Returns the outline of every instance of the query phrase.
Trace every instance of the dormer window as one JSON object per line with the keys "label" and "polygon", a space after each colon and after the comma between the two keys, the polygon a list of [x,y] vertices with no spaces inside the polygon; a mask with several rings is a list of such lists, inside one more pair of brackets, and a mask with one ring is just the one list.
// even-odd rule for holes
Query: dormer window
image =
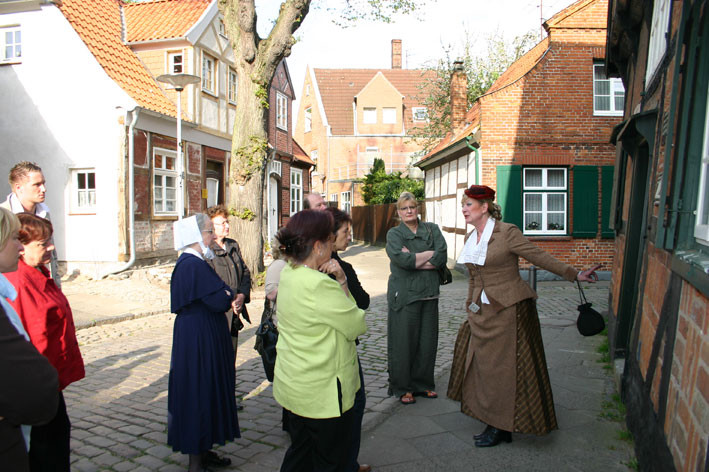
{"label": "dormer window", "polygon": [[376,124],[377,122],[377,112],[376,108],[365,107],[363,110],[363,123],[366,124]]}
{"label": "dormer window", "polygon": [[427,108],[425,107],[412,107],[412,117],[414,122],[423,122],[427,121],[428,117],[427,112]]}

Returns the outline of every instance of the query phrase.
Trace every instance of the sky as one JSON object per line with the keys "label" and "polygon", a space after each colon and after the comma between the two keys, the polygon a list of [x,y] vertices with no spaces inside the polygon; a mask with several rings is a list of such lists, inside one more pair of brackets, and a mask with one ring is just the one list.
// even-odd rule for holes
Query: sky
{"label": "sky", "polygon": [[[332,7],[343,0],[313,0],[309,12],[300,28],[294,33],[298,41],[293,47],[291,55],[287,61],[296,96],[292,114],[297,114],[297,100],[301,94],[307,66],[319,68],[391,68],[391,39],[401,39],[403,50],[403,67],[413,69],[436,63],[438,58],[443,57],[444,46],[450,45],[454,51],[461,51],[466,35],[470,35],[481,44],[480,54],[485,50],[485,38],[497,32],[510,40],[533,29],[540,31],[540,13],[545,20],[575,2],[567,0],[428,0],[429,4],[421,11],[389,24],[363,22],[353,27],[344,29],[332,23],[333,13],[316,6],[325,4]],[[266,37],[277,14],[282,0],[256,0],[258,19],[257,27],[261,37]]]}

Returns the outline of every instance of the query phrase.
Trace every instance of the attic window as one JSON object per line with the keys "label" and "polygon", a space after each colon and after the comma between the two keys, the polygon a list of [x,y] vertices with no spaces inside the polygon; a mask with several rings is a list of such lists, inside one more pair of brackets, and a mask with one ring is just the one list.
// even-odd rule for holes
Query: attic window
{"label": "attic window", "polygon": [[371,108],[367,107],[363,109],[363,123],[366,124],[376,124],[377,122],[377,112],[376,108]]}
{"label": "attic window", "polygon": [[386,124],[396,124],[396,108],[390,107],[386,107],[384,108],[383,109],[383,123]]}
{"label": "attic window", "polygon": [[413,121],[416,122],[424,122],[428,120],[427,109],[426,107],[412,107],[412,111]]}
{"label": "attic window", "polygon": [[0,62],[20,62],[22,54],[21,41],[21,33],[20,26],[13,26],[9,27],[4,27],[0,28],[0,45],[2,53],[0,57]]}

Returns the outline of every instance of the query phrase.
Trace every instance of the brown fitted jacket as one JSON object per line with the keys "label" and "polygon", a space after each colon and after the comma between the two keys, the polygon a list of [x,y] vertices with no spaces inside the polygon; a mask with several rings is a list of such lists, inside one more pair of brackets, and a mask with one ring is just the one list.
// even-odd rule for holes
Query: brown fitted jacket
{"label": "brown fitted jacket", "polygon": [[[498,310],[511,306],[527,298],[537,298],[536,292],[520,277],[518,257],[522,257],[534,265],[558,275],[569,281],[576,280],[578,271],[574,267],[559,261],[532,243],[524,237],[517,226],[499,221],[495,221],[495,225],[489,242],[485,264],[481,266],[474,265],[469,263],[465,264],[470,274],[468,296],[466,303],[466,310],[471,314],[469,307],[473,300],[480,306],[481,291],[484,290],[493,307]],[[467,234],[465,240],[472,234],[472,232]]]}

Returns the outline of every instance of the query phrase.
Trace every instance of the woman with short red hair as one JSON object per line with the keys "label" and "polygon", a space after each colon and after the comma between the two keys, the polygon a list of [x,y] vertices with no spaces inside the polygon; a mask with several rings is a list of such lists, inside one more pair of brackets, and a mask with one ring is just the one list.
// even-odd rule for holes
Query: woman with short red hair
{"label": "woman with short red hair", "polygon": [[67,299],[52,279],[46,266],[50,261],[54,246],[52,242],[53,227],[50,221],[29,213],[18,213],[20,223],[19,240],[23,247],[17,271],[5,274],[17,291],[17,297],[11,304],[19,316],[34,346],[58,370],[60,395],[58,410],[53,419],[45,425],[32,427],[29,452],[30,470],[70,471],[70,423],[61,391],[71,383],[81,379],[85,376],[84,365],[76,337],[72,312]]}

